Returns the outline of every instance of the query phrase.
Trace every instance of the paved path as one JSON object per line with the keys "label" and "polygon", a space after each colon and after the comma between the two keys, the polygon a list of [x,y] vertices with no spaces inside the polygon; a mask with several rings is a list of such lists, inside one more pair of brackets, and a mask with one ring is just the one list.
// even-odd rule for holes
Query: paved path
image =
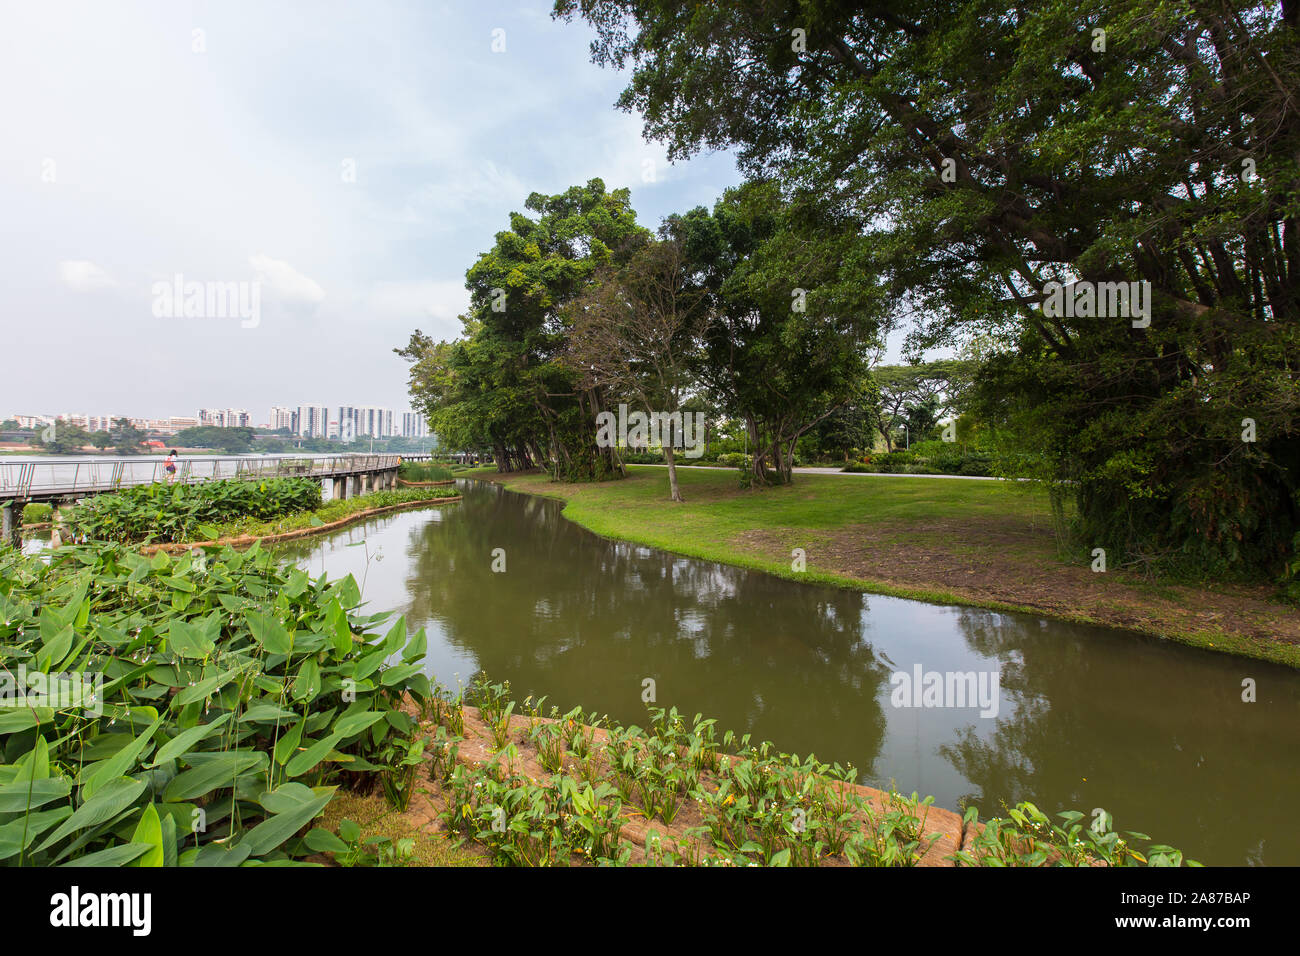
{"label": "paved path", "polygon": [[[807,474],[852,477],[918,478],[1000,481],[1009,479],[997,477],[948,475],[878,473],[868,472],[845,472],[836,468],[810,467],[793,467],[792,472],[799,474]],[[736,471],[736,468],[719,466],[682,466],[690,470],[715,470]],[[642,467],[667,467],[667,464],[647,464]],[[1020,478],[1015,480],[1026,481],[1031,479]]]}

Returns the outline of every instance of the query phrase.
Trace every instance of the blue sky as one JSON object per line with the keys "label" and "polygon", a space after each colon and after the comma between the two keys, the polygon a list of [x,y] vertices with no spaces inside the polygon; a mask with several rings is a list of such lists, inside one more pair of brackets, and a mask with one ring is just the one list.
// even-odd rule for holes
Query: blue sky
{"label": "blue sky", "polygon": [[[466,302],[462,275],[531,191],[556,192],[599,175],[610,187],[629,186],[641,221],[652,227],[667,213],[708,204],[740,179],[731,155],[711,155],[669,167],[662,146],[641,141],[639,117],[613,109],[623,78],[589,63],[587,25],[551,21],[548,3],[312,2],[7,2],[0,9],[0,210],[0,300],[5,352],[0,414],[78,412],[153,416],[191,414],[198,406],[247,407],[260,424],[272,403],[377,404],[406,409],[405,364],[391,352],[417,327],[438,337],[455,337]],[[261,311],[255,327],[232,317],[157,317],[152,285],[180,273],[186,281],[260,283]]]}

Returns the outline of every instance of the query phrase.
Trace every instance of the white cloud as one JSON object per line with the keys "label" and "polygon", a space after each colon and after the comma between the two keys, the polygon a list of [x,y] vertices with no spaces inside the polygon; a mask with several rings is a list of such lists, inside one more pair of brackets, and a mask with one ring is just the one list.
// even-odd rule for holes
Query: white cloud
{"label": "white cloud", "polygon": [[317,282],[294,269],[289,263],[262,255],[254,255],[248,261],[257,272],[259,278],[272,294],[285,303],[319,303],[325,298],[325,292]]}
{"label": "white cloud", "polygon": [[469,306],[469,294],[462,281],[411,280],[378,282],[372,288],[364,304],[367,313],[382,321],[395,320],[405,321],[413,327],[418,325],[427,326],[431,318],[434,324],[426,330],[436,338],[454,338],[462,332],[458,316],[467,311]]}
{"label": "white cloud", "polygon": [[59,263],[59,277],[63,283],[79,291],[88,291],[96,289],[117,287],[119,283],[102,268],[89,260],[64,260]]}

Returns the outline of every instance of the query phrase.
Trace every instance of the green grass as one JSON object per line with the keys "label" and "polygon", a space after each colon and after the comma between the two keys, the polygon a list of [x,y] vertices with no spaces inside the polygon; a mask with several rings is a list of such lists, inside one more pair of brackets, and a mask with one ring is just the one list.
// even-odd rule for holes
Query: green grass
{"label": "green grass", "polygon": [[[472,474],[500,481],[511,489],[566,501],[565,516],[595,533],[680,554],[767,572],[781,577],[937,603],[1048,615],[1074,622],[1132,629],[1203,648],[1300,667],[1300,643],[1285,639],[1295,616],[1286,607],[1265,604],[1253,593],[1246,613],[1239,610],[1244,592],[1226,583],[1146,580],[1136,574],[1108,573],[1104,581],[1087,576],[1083,584],[1063,570],[1088,568],[1086,555],[1073,553],[1051,533],[1053,525],[1047,493],[1032,483],[882,476],[796,475],[793,485],[754,491],[740,489],[734,470],[681,469],[679,477],[685,501],[674,505],[668,498],[667,469],[630,465],[628,479],[595,484],[551,483],[543,473],[499,476],[490,465]],[[984,554],[999,564],[1005,600],[950,589],[940,563],[932,580],[899,584],[817,567],[810,545],[852,528],[851,539],[897,548],[901,556],[924,550],[970,561]],[[797,546],[810,550],[806,572],[793,571],[789,552]],[[1194,602],[1195,608],[1219,619],[1212,624],[1182,613]],[[1012,531],[992,542],[991,535]],[[1167,598],[1178,596],[1171,611]]]}

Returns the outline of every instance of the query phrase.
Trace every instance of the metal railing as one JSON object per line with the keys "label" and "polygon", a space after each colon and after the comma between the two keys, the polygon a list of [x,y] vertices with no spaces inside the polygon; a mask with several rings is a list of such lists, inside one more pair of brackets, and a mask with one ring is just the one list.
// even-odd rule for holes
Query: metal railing
{"label": "metal railing", "polygon": [[[24,500],[35,497],[73,497],[112,491],[125,487],[167,480],[164,460],[158,459],[124,458],[83,461],[0,461],[0,499]],[[216,480],[295,476],[315,477],[321,479],[387,470],[398,467],[398,454],[354,454],[322,457],[208,457],[179,460],[174,482],[193,483]]]}

